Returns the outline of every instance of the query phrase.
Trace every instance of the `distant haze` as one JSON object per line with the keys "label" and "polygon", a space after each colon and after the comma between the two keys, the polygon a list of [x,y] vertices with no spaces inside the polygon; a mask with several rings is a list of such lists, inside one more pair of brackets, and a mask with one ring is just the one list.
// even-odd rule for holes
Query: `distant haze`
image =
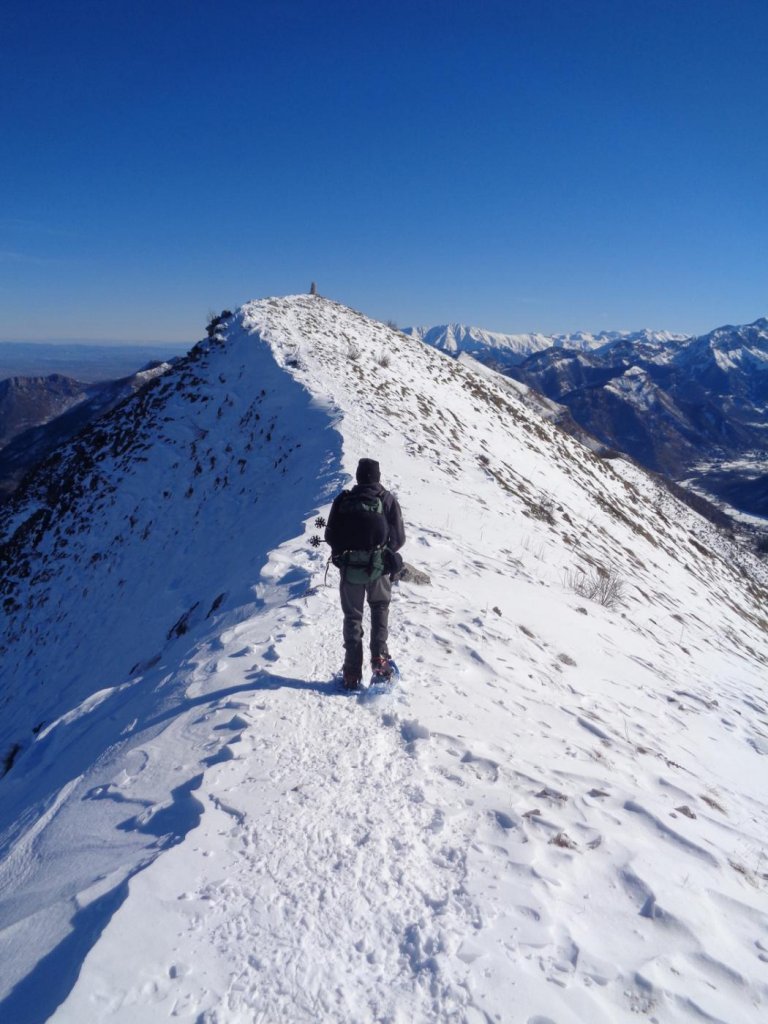
{"label": "distant haze", "polygon": [[15,376],[46,376],[57,373],[85,382],[114,379],[133,373],[149,362],[167,359],[185,354],[194,343],[157,342],[153,343],[129,344],[122,343],[20,342],[1,341],[0,346],[0,379]]}

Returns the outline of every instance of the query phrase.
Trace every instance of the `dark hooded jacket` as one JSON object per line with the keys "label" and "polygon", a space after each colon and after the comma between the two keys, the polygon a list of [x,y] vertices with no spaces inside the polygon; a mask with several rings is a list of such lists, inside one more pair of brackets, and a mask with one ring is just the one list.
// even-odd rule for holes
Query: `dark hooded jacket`
{"label": "dark hooded jacket", "polygon": [[379,483],[355,484],[350,492],[343,491],[333,502],[325,532],[325,541],[331,546],[332,556],[340,554],[344,549],[342,540],[339,535],[338,506],[342,498],[348,493],[364,499],[381,499],[383,512],[389,527],[389,533],[385,546],[394,552],[402,547],[406,539],[401,510],[396,497]]}

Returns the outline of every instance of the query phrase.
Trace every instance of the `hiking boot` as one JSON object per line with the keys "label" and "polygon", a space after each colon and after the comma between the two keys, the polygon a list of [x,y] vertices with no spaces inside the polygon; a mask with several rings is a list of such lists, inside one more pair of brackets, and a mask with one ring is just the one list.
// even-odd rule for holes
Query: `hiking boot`
{"label": "hiking boot", "polygon": [[343,672],[343,686],[345,690],[352,691],[359,689],[361,681],[361,673],[356,670],[350,670],[344,667]]}
{"label": "hiking boot", "polygon": [[393,671],[390,660],[389,655],[380,655],[372,657],[371,666],[373,674],[381,678],[386,679],[391,678]]}

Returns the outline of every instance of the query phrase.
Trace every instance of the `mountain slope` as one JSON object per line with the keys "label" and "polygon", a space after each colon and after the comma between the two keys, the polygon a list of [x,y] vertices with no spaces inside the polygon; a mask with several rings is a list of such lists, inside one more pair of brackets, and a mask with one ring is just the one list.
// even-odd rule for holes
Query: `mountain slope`
{"label": "mountain slope", "polygon": [[45,378],[13,378],[0,382],[0,421],[5,427],[5,444],[0,449],[0,501],[11,494],[28,471],[56,448],[68,441],[88,425],[115,407],[169,367],[170,363],[150,363],[142,369],[118,380],[86,384],[56,375]]}
{"label": "mountain slope", "polygon": [[[768,514],[758,478],[765,474],[766,437],[768,433],[768,321],[763,319],[741,327],[724,327],[682,344],[641,344],[624,340],[590,352],[546,350],[507,370],[512,376],[568,407],[578,423],[606,443],[630,454],[647,467],[678,479],[690,479],[704,490],[728,501],[733,507],[761,516]],[[483,358],[491,361],[495,354],[489,349]],[[729,470],[726,465],[738,460],[738,466]]]}
{"label": "mountain slope", "polygon": [[73,405],[83,401],[89,396],[89,385],[58,374],[54,374],[47,377],[16,377],[0,380],[0,449],[7,445],[15,436],[29,428],[46,422],[62,413]]}
{"label": "mountain slope", "polygon": [[[768,813],[760,775],[768,749],[766,593],[760,565],[628,463],[600,459],[537,412],[513,387],[325,299],[301,296],[248,304],[178,366],[47,462],[1,513],[8,638],[2,657],[2,751],[20,747],[0,785],[0,955],[5,966],[0,1014],[16,1021],[159,1021],[173,1015],[207,1024],[244,1021],[619,1022],[633,1020],[758,1022],[765,1013],[768,910],[764,861]],[[401,584],[392,609],[392,644],[405,678],[390,704],[368,705],[336,693],[329,680],[340,662],[340,616],[335,586],[323,587],[325,554],[308,544],[313,522],[364,455],[375,455],[403,507],[409,536],[405,555],[431,575],[431,587]],[[625,584],[622,602],[607,608],[576,593],[598,570]]]}

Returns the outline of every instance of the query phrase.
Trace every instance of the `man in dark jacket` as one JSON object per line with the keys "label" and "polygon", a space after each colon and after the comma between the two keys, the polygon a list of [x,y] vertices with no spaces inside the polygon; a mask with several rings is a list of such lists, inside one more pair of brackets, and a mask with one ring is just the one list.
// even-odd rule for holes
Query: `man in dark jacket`
{"label": "man in dark jacket", "polygon": [[394,495],[381,486],[379,462],[365,458],[359,461],[356,474],[356,486],[350,491],[343,491],[333,502],[325,532],[325,540],[331,547],[332,561],[341,571],[340,590],[341,604],[344,617],[343,633],[345,652],[343,675],[345,689],[358,689],[362,676],[363,650],[363,613],[366,596],[371,610],[371,630],[370,645],[372,669],[385,675],[389,673],[388,619],[391,596],[391,554],[399,550],[406,540],[400,506]]}

